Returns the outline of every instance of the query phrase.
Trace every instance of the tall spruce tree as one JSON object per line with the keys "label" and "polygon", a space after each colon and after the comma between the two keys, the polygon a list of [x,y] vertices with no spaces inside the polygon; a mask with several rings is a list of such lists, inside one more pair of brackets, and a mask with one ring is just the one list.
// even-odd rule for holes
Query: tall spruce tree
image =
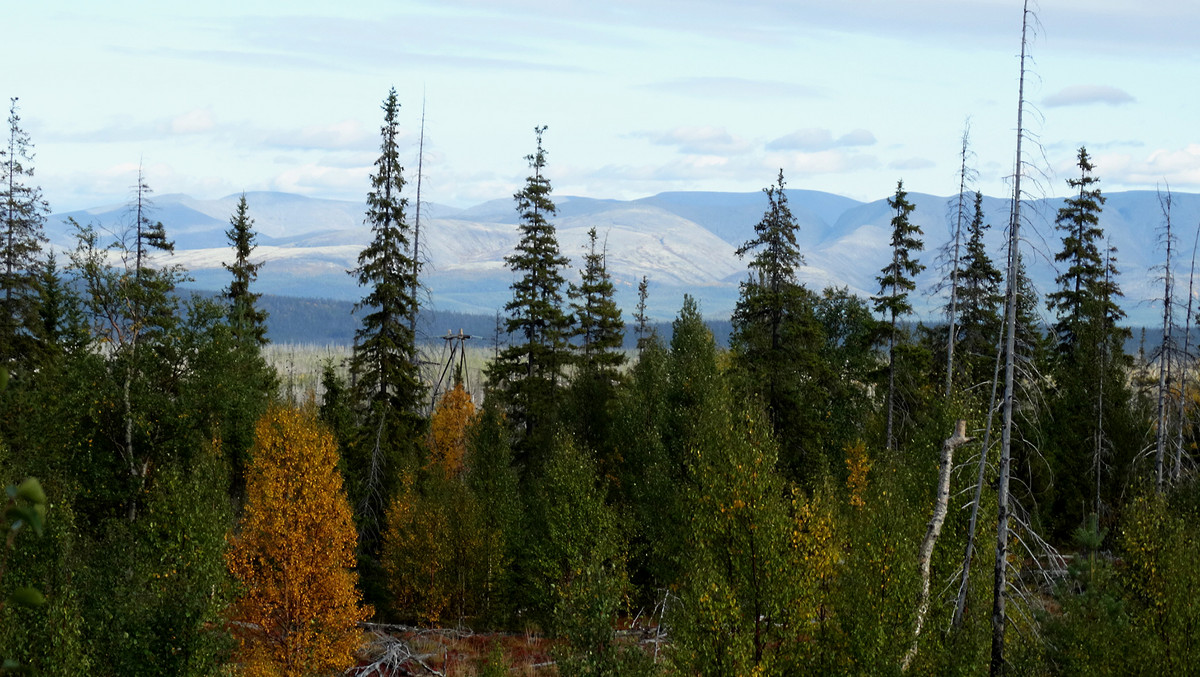
{"label": "tall spruce tree", "polygon": [[351,460],[354,484],[359,488],[357,500],[366,531],[373,532],[381,517],[388,491],[403,464],[415,465],[417,459],[414,444],[421,421],[418,409],[425,393],[417,369],[411,319],[419,310],[413,292],[417,267],[409,254],[409,226],[404,215],[408,200],[401,195],[405,183],[397,144],[399,103],[393,87],[383,102],[384,122],[381,128],[381,146],[367,199],[366,223],[371,227],[372,241],[358,256],[358,267],[350,272],[368,292],[354,309],[367,311],[355,336],[355,348],[349,364],[355,380],[355,396],[363,411],[363,433],[358,452]]}
{"label": "tall spruce tree", "polygon": [[915,289],[914,277],[926,268],[913,255],[923,249],[920,227],[910,222],[910,216],[916,207],[907,200],[907,194],[903,187],[903,182],[899,180],[894,197],[888,199],[888,204],[895,211],[891,221],[892,231],[891,244],[893,255],[892,261],[882,269],[877,279],[880,284],[880,295],[872,297],[876,312],[883,314],[888,324],[888,348],[889,360],[888,375],[886,440],[888,449],[895,449],[894,431],[896,356],[896,348],[900,338],[899,318],[912,313],[913,309],[907,294]]}
{"label": "tall spruce tree", "polygon": [[255,239],[254,220],[249,217],[247,201],[244,192],[239,200],[235,213],[230,219],[231,227],[224,232],[235,252],[235,262],[222,264],[233,276],[223,295],[229,304],[229,319],[236,341],[252,341],[261,346],[266,344],[266,312],[255,305],[262,294],[249,291],[256,279],[263,262],[251,263],[250,258],[256,246]]}
{"label": "tall spruce tree", "polygon": [[607,269],[606,248],[597,249],[597,233],[594,227],[588,231],[589,241],[588,252],[585,256],[579,285],[570,285],[568,294],[576,323],[572,335],[575,340],[576,365],[579,369],[613,379],[625,361],[625,356],[620,351],[624,341],[624,323],[620,310],[615,301],[615,289]]}
{"label": "tall spruce tree", "polygon": [[[583,441],[590,449],[601,453],[601,465],[605,464],[608,456],[604,448],[612,416],[611,405],[625,360],[622,350],[625,326],[620,310],[615,301],[615,289],[607,269],[605,247],[598,246],[596,228],[589,229],[589,243],[582,270],[580,283],[569,285],[568,294],[576,323],[572,332],[575,369],[571,385],[575,428],[582,434]],[[614,469],[605,467],[602,471],[609,472]]]}
{"label": "tall spruce tree", "polygon": [[819,346],[823,341],[818,323],[814,315],[815,297],[796,279],[796,270],[804,262],[795,237],[800,228],[788,206],[783,173],[781,169],[775,184],[764,189],[769,205],[755,228],[755,236],[735,251],[741,258],[752,252],[748,279],[741,283],[740,294],[733,316],[732,346],[747,378],[744,384],[749,391],[764,401],[772,428],[784,447],[780,460],[795,474],[799,474],[807,443],[814,442],[813,422],[805,419],[817,414],[820,408],[805,400],[806,396],[816,394],[805,385],[813,380]]}
{"label": "tall spruce tree", "polygon": [[571,318],[563,309],[562,289],[565,283],[562,272],[569,260],[560,253],[554,225],[548,219],[557,212],[550,196],[552,183],[543,173],[547,155],[541,144],[546,126],[535,127],[537,151],[526,157],[532,171],[523,188],[513,195],[520,218],[521,237],[514,252],[504,259],[515,278],[511,286],[513,298],[505,307],[507,332],[518,336],[521,342],[503,349],[489,368],[488,379],[505,402],[512,422],[523,434],[516,447],[517,461],[527,465],[541,463],[530,454],[545,449],[550,438],[540,439],[555,415],[556,400],[564,370],[570,360],[567,340],[571,331]]}
{"label": "tall spruce tree", "polygon": [[48,203],[43,199],[40,187],[31,183],[33,175],[33,146],[28,135],[21,127],[16,98],[11,98],[7,142],[0,150],[0,234],[3,259],[0,263],[0,302],[4,303],[0,311],[0,363],[7,364],[21,356],[29,354],[28,338],[37,318],[37,276],[41,246],[46,240],[43,229],[49,210]]}
{"label": "tall spruce tree", "polygon": [[996,344],[1001,324],[1001,309],[1003,298],[1001,287],[1003,277],[988,254],[983,238],[989,226],[984,219],[981,193],[975,192],[973,215],[967,227],[967,239],[957,272],[957,303],[959,311],[954,338],[959,352],[954,377],[967,387],[991,379],[996,352]]}
{"label": "tall spruce tree", "polygon": [[1105,266],[1099,243],[1104,234],[1099,222],[1105,200],[1098,186],[1099,179],[1093,175],[1094,167],[1085,147],[1080,147],[1077,156],[1077,166],[1080,171],[1079,178],[1068,179],[1066,183],[1078,193],[1067,199],[1056,215],[1056,227],[1063,233],[1062,250],[1055,255],[1055,261],[1067,267],[1055,278],[1059,289],[1047,295],[1048,308],[1058,316],[1054,327],[1059,354],[1073,353],[1079,346],[1081,335],[1088,332],[1089,327],[1095,328],[1102,318],[1118,320],[1125,316],[1112,296],[1120,296],[1119,289],[1106,289]]}
{"label": "tall spruce tree", "polygon": [[1098,477],[1088,481],[1097,446],[1119,449],[1141,445],[1129,437],[1124,411],[1131,396],[1125,374],[1123,343],[1129,331],[1117,325],[1125,315],[1118,303],[1121,293],[1116,277],[1115,260],[1103,251],[1101,216],[1104,202],[1087,149],[1080,147],[1077,156],[1078,177],[1066,181],[1075,192],[1058,211],[1055,224],[1062,234],[1062,249],[1054,259],[1065,267],[1055,280],[1059,289],[1047,295],[1047,307],[1056,313],[1055,334],[1056,352],[1054,390],[1050,398],[1053,425],[1049,430],[1048,454],[1053,478],[1044,482],[1047,493],[1040,504],[1060,536],[1081,524],[1096,502],[1094,486]]}

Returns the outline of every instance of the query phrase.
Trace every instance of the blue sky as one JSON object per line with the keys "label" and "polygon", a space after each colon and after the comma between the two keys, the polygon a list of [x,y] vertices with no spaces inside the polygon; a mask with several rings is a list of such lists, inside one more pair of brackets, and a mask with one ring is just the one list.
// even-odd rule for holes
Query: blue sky
{"label": "blue sky", "polygon": [[[782,166],[790,187],[824,190],[868,201],[888,196],[901,178],[909,191],[946,195],[957,191],[958,146],[968,116],[978,189],[1003,196],[1012,170],[1021,8],[1017,0],[842,0],[605,0],[475,0],[319,2],[46,2],[7,6],[0,96],[19,96],[23,125],[36,143],[36,177],[56,212],[126,200],[139,161],[153,190],[211,199],[244,190],[281,190],[328,198],[363,199],[378,147],[379,105],[391,86],[398,90],[409,177],[414,176],[423,96],[427,107],[424,200],[459,206],[510,196],[525,176],[535,125],[547,124],[548,172],[557,194],[629,199],[671,190],[755,191],[771,183]],[[1143,6],[1123,0],[1041,0],[1033,43],[1029,127],[1041,144],[1033,151],[1043,195],[1063,195],[1078,146],[1088,145],[1105,190],[1150,189],[1167,184],[1177,191],[1200,191],[1200,49],[1200,2],[1163,0]]]}

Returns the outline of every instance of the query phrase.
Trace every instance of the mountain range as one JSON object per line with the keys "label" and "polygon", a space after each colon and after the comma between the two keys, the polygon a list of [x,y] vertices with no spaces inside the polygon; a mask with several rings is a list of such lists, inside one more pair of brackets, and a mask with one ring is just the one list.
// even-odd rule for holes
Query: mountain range
{"label": "mountain range", "polygon": [[[577,279],[590,228],[595,227],[604,245],[619,304],[629,313],[635,304],[638,281],[645,275],[650,283],[648,310],[652,318],[669,319],[677,312],[685,292],[696,297],[706,317],[729,317],[747,268],[734,251],[751,237],[768,204],[763,193],[670,192],[630,201],[556,196],[556,225],[561,251],[573,261],[567,279]],[[365,204],[273,192],[246,193],[258,240],[256,258],[263,262],[257,290],[271,294],[346,300],[358,300],[364,293],[346,271],[357,266],[357,255],[372,237],[363,220]],[[503,198],[463,209],[428,203],[422,205],[420,246],[425,265],[421,276],[434,309],[492,315],[511,298],[512,275],[503,262],[519,239],[517,213],[511,200]],[[884,198],[867,203],[819,191],[787,190],[790,207],[799,225],[798,244],[806,259],[797,276],[810,287],[843,286],[865,297],[878,292],[877,274],[890,259],[890,222],[893,212]],[[1165,256],[1160,234],[1164,219],[1158,194],[1151,190],[1109,193],[1100,223],[1115,250],[1130,324],[1154,326],[1162,312],[1148,300],[1161,295],[1161,267]],[[189,270],[195,288],[217,290],[227,284],[228,275],[221,265],[232,257],[225,233],[240,194],[207,201],[173,193],[155,197],[153,219],[162,221],[177,247],[172,260]],[[916,209],[910,219],[924,230],[925,251],[919,257],[928,268],[918,277],[914,303],[920,316],[935,319],[944,300],[936,290],[944,275],[940,252],[949,242],[957,199],[909,192]],[[1062,247],[1052,221],[1063,199],[1051,198],[1026,202],[1024,236],[1027,268],[1041,293],[1055,288],[1054,254]],[[56,249],[75,245],[67,217],[116,235],[130,223],[127,205],[111,205],[53,215],[46,231]],[[1196,224],[1200,221],[1200,194],[1175,193],[1171,206],[1177,242],[1173,264],[1179,288],[1186,288]],[[984,197],[989,249],[999,265],[1010,200]]]}

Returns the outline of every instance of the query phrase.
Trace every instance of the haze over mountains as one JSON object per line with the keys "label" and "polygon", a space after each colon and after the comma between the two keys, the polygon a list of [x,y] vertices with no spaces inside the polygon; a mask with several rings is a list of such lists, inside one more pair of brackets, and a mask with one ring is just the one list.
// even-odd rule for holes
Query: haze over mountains
{"label": "haze over mountains", "polygon": [[[749,239],[768,204],[763,193],[673,192],[631,201],[556,196],[558,237],[562,252],[577,266],[583,256],[589,228],[595,227],[607,248],[609,270],[617,285],[618,302],[629,312],[636,303],[636,285],[644,274],[650,281],[649,311],[654,318],[669,319],[677,312],[685,292],[697,297],[706,316],[727,317],[736,303],[739,282],[746,278],[746,263],[735,255],[736,248]],[[262,261],[258,292],[356,301],[364,294],[347,273],[370,238],[363,203],[319,199],[284,193],[258,192],[246,195],[258,235],[257,258]],[[430,203],[422,206],[421,247],[426,263],[422,277],[437,310],[492,314],[510,299],[512,276],[503,262],[518,240],[517,215],[511,199],[497,199],[464,210]],[[818,191],[788,190],[789,204],[800,226],[798,240],[806,261],[798,277],[813,289],[842,285],[865,297],[879,290],[875,277],[888,260],[891,211],[884,198],[868,203]],[[1108,194],[1101,224],[1116,251],[1130,324],[1153,325],[1161,311],[1146,301],[1161,293],[1159,231],[1164,221],[1157,194],[1149,190]],[[158,195],[153,218],[162,221],[176,244],[175,262],[188,268],[198,289],[221,289],[229,278],[221,264],[232,259],[224,231],[240,195],[207,201],[182,195]],[[932,319],[944,300],[932,291],[944,275],[937,265],[938,250],[948,242],[954,199],[910,192],[909,199],[917,206],[911,220],[923,227],[926,250],[919,257],[928,269],[920,276],[914,301],[921,316]],[[1063,200],[1056,198],[1031,202],[1026,254],[1031,276],[1042,294],[1054,288],[1053,254],[1062,247],[1052,219]],[[125,204],[54,215],[46,231],[58,249],[75,245],[65,218],[94,223],[100,231],[120,232],[129,221]],[[1200,216],[1200,194],[1174,194],[1172,217],[1181,254],[1174,262],[1177,278],[1186,286],[1193,241]],[[984,197],[992,255],[999,262],[1009,200]]]}

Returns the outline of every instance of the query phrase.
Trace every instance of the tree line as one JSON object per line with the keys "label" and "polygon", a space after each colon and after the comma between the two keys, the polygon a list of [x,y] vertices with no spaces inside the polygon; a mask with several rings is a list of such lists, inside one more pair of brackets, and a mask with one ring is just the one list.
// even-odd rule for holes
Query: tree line
{"label": "tree line", "polygon": [[[411,219],[397,140],[400,104],[394,88],[387,95],[365,217],[373,236],[351,273],[364,290],[352,357],[324,368],[321,399],[284,400],[276,372],[262,357],[266,317],[256,291],[255,233],[244,197],[230,218],[230,283],[219,296],[182,298],[175,291],[185,279],[140,171],[121,233],[72,222],[77,244],[61,268],[41,232],[50,209],[33,180],[32,145],[12,102],[3,161],[0,466],[9,488],[8,545],[0,562],[0,657],[49,674],[328,674],[352,668],[366,621],[535,632],[554,639],[559,674],[836,674],[1009,672],[1027,674],[1185,670],[1192,664],[1197,531],[1188,333],[1167,253],[1163,345],[1151,355],[1126,356],[1117,259],[1101,228],[1104,200],[1091,156],[1080,147],[1069,197],[1057,214],[1059,275],[1043,306],[1025,276],[1019,247],[988,251],[981,195],[971,189],[967,133],[945,260],[945,323],[911,322],[924,242],[902,181],[891,198],[890,251],[871,299],[838,288],[810,289],[796,277],[803,260],[782,169],[765,190],[765,213],[737,254],[747,261],[727,349],[719,347],[694,298],[686,296],[666,341],[646,316],[647,279],[629,324],[615,301],[602,237],[594,228],[575,283],[557,243],[545,127],[536,127],[528,177],[514,196],[521,239],[505,260],[514,282],[481,400],[457,381],[429,412],[415,344],[420,300],[419,220]],[[648,619],[656,640],[651,649],[622,628]],[[1003,585],[980,575],[971,559],[996,559]],[[1177,248],[1164,195],[1164,243]],[[494,652],[478,670],[504,667],[510,659]],[[989,597],[1007,602],[988,616]]]}

